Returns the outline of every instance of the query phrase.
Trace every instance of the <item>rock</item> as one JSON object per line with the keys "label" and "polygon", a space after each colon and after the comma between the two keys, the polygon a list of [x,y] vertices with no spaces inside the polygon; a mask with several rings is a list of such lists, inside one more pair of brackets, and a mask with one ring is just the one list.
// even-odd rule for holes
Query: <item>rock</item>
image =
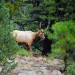
{"label": "rock", "polygon": [[38,74],[34,71],[30,70],[22,70],[17,74],[20,75],[36,75]]}
{"label": "rock", "polygon": [[[6,75],[18,75],[15,73],[9,73]],[[0,73],[0,75],[1,75],[1,74]]]}
{"label": "rock", "polygon": [[52,68],[60,71],[64,71],[65,65],[64,61],[59,59],[51,59],[53,60],[48,60],[48,64],[50,64],[46,67],[48,68]]}
{"label": "rock", "polygon": [[45,67],[41,67],[39,68],[38,68],[36,72],[37,74],[38,75],[48,75],[47,72],[46,68]]}
{"label": "rock", "polygon": [[36,72],[37,74],[38,75],[48,75],[47,72],[47,68],[46,70],[47,65],[48,64],[43,61],[36,61],[36,63],[35,61],[33,65],[32,63],[32,66]]}
{"label": "rock", "polygon": [[1,65],[0,68],[0,72],[2,72],[3,67]]}
{"label": "rock", "polygon": [[50,75],[63,75],[60,71],[56,70],[53,70]]}
{"label": "rock", "polygon": [[42,61],[38,62],[38,61],[35,62],[31,65],[34,67],[46,67],[47,65],[48,64]]}
{"label": "rock", "polygon": [[[14,75],[64,75],[59,71],[62,70],[63,71],[65,67],[64,61],[62,60],[56,59],[48,60],[48,62],[46,61],[47,60],[42,57],[37,57],[39,58],[35,57],[27,57],[25,56],[21,57],[23,56],[19,56],[15,58],[15,63],[16,61],[17,65],[15,69],[10,72],[12,73],[7,75],[12,75],[16,74]],[[14,73],[14,74],[13,74],[13,73]]]}

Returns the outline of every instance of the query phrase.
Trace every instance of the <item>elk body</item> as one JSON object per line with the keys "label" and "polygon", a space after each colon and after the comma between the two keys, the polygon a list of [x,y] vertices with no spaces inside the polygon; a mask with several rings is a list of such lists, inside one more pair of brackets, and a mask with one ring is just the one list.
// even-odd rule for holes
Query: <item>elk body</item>
{"label": "elk body", "polygon": [[32,51],[32,47],[31,47],[33,43],[39,41],[39,40],[43,40],[45,38],[44,34],[44,30],[42,29],[40,30],[36,31],[38,32],[27,31],[23,31],[15,30],[12,32],[11,32],[14,38],[15,36],[16,40],[18,43],[26,45],[27,49],[30,51]]}

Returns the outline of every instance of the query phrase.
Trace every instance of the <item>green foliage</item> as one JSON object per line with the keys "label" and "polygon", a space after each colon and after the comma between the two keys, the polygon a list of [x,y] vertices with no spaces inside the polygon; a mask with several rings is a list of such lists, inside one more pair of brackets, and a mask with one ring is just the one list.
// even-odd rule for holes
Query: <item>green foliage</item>
{"label": "green foliage", "polygon": [[2,75],[6,75],[7,73],[13,69],[16,69],[14,68],[18,65],[17,64],[13,62],[14,63],[9,63],[7,62],[4,66],[3,70],[1,71],[3,72]]}
{"label": "green foliage", "polygon": [[[55,47],[61,47],[65,49],[66,50],[74,49],[75,39],[75,33],[74,35],[75,29],[75,23],[71,21],[67,22],[69,21],[65,21],[63,22],[59,22],[55,24],[52,26],[52,30],[54,31],[53,34],[48,35],[50,36],[51,35],[53,37],[48,37],[53,39],[57,42],[52,46]],[[67,47],[67,48],[66,49],[66,47]]]}
{"label": "green foliage", "polygon": [[[52,27],[52,29],[54,32],[49,34],[49,32],[47,33],[48,37],[48,38],[53,39],[52,49],[53,55],[55,54],[56,55],[57,54],[57,55],[57,56],[62,55],[61,53],[65,54],[63,52],[63,50],[68,51],[73,51],[74,53],[75,45],[75,23],[71,21],[65,21],[63,22],[59,22],[55,23]],[[56,53],[55,52],[58,51]],[[59,52],[60,50],[60,53],[59,53]],[[59,54],[58,54],[57,53],[58,53]]]}
{"label": "green foliage", "polygon": [[14,13],[15,19],[16,21],[16,18],[23,21],[29,20],[29,21],[34,19],[35,20],[40,21],[40,18],[43,22],[46,18],[47,19],[50,21],[54,20],[56,21],[67,20],[71,20],[69,19],[74,20],[75,19],[75,15],[74,11],[75,5],[74,6],[75,2],[74,0],[70,1],[72,0],[60,0],[62,1],[54,0],[28,0],[30,1],[26,0],[20,0],[22,1],[15,0],[13,4],[11,4],[11,2],[7,0],[6,0],[6,4],[5,4],[9,9],[12,16]]}
{"label": "green foliage", "polygon": [[9,7],[11,15],[12,14],[14,14],[15,10],[14,5],[9,2],[9,3],[6,4],[6,7]]}
{"label": "green foliage", "polygon": [[22,49],[18,51],[17,54],[17,55],[28,56],[32,56],[32,53],[24,49]]}
{"label": "green foliage", "polygon": [[[17,51],[18,47],[14,39],[11,37],[10,32],[12,31],[14,27],[12,25],[11,21],[9,21],[8,17],[9,19],[9,14],[8,9],[4,6],[0,9],[1,13],[0,11],[1,19],[0,23],[1,21],[0,27],[0,51],[1,49],[0,53],[1,51],[1,55],[3,55],[4,59],[8,57],[10,58],[15,52],[16,49]],[[7,14],[7,15],[6,16],[6,14]],[[2,54],[3,53],[5,54]],[[3,58],[2,57],[2,59],[3,59]]]}
{"label": "green foliage", "polygon": [[31,25],[27,25],[23,28],[26,30],[37,31],[38,28],[39,30],[39,26],[36,24],[29,24]]}
{"label": "green foliage", "polygon": [[65,54],[66,56],[66,51],[60,48],[55,49],[57,48],[53,49],[51,54],[48,54],[48,58],[53,58],[64,59]]}
{"label": "green foliage", "polygon": [[75,1],[74,0],[70,1],[72,0],[60,0],[62,1],[54,0],[36,0],[38,1],[31,0],[31,2],[29,1],[27,1],[26,6],[27,10],[26,8],[26,13],[30,15],[29,17],[31,17],[31,19],[35,19],[39,21],[40,18],[43,22],[45,19],[48,19],[49,21],[53,20],[57,21],[70,20],[74,20],[75,18],[74,7],[75,7],[74,3],[75,5]]}
{"label": "green foliage", "polygon": [[75,75],[75,63],[73,63],[67,67],[67,74],[70,75]]}
{"label": "green foliage", "polygon": [[14,3],[12,5],[11,2],[7,2],[6,5],[7,8],[8,6],[10,13],[10,14],[14,15],[17,14],[15,15],[19,14],[20,10],[19,12],[19,9],[22,5],[23,3],[19,1],[14,1]]}
{"label": "green foliage", "polygon": [[[39,19],[43,20],[48,19],[48,20],[55,19],[53,15],[50,14],[54,14],[56,9],[55,4],[55,0],[51,1],[53,0],[40,0],[35,2],[33,3],[35,4],[32,3],[33,6],[31,10],[30,11],[31,19],[33,16],[33,19],[37,19],[35,20]],[[38,3],[39,3],[39,4],[38,5]],[[37,4],[37,5],[36,6],[36,4]]]}
{"label": "green foliage", "polygon": [[[3,69],[5,69],[5,66],[8,62],[7,58],[8,59],[13,60],[13,58],[15,54],[19,49],[18,45],[14,38],[11,36],[10,32],[13,30],[15,26],[13,26],[17,24],[13,23],[13,21],[9,20],[10,15],[9,14],[9,10],[5,5],[5,3],[0,3],[0,65],[4,66]],[[8,69],[8,66],[7,67]]]}

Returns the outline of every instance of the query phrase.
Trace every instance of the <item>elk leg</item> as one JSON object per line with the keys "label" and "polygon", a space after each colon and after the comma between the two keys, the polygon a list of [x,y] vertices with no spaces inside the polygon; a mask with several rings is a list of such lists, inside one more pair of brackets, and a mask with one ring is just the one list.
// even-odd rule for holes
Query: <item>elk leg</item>
{"label": "elk leg", "polygon": [[31,52],[32,52],[32,48],[29,44],[27,47],[27,49]]}
{"label": "elk leg", "polygon": [[29,51],[32,52],[32,48],[33,47],[29,46]]}

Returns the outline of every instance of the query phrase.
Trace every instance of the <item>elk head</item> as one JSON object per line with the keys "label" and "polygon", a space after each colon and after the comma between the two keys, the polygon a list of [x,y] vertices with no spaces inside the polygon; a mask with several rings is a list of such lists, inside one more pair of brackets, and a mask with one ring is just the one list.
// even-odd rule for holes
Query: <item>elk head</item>
{"label": "elk head", "polygon": [[41,30],[38,30],[38,34],[41,40],[44,40],[45,38],[44,30],[43,29],[39,29]]}

